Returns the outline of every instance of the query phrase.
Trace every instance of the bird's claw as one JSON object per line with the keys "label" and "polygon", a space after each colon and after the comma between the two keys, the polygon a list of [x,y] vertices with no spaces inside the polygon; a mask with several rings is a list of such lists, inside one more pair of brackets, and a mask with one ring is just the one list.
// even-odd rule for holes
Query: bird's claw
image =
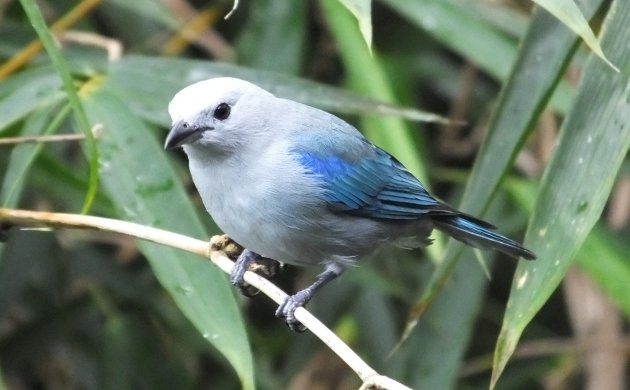
{"label": "bird's claw", "polygon": [[245,272],[249,270],[250,265],[256,261],[261,256],[246,249],[241,252],[241,253],[235,262],[234,266],[230,274],[230,282],[239,289],[242,294],[248,297],[252,297],[258,294],[259,290],[247,283],[244,279]]}
{"label": "bird's claw", "polygon": [[303,333],[307,328],[295,318],[295,312],[299,307],[303,307],[312,297],[312,293],[307,290],[302,290],[295,294],[286,298],[279,306],[275,313],[276,316],[280,318],[284,318],[286,325],[293,331]]}
{"label": "bird's claw", "polygon": [[259,291],[244,281],[244,275],[251,263],[253,263],[258,255],[253,252],[246,250],[237,243],[224,234],[224,235],[213,237],[211,241],[211,250],[221,251],[227,255],[230,259],[235,260],[235,264],[230,274],[230,282],[240,290],[243,295],[250,297],[257,295]]}
{"label": "bird's claw", "polygon": [[230,274],[230,282],[239,289],[244,296],[252,297],[258,294],[259,290],[248,284],[244,279],[245,272],[250,271],[268,279],[275,277],[281,264],[275,260],[260,256],[254,252],[245,249],[240,253]]}

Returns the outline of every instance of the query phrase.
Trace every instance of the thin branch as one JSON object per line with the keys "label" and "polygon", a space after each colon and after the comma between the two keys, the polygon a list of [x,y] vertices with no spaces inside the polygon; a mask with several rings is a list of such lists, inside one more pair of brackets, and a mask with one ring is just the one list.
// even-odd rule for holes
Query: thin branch
{"label": "thin branch", "polygon": [[[234,264],[222,251],[211,249],[224,240],[223,236],[215,236],[211,238],[210,243],[179,234],[155,228],[124,221],[100,217],[72,214],[41,212],[0,208],[0,226],[5,225],[48,226],[46,227],[86,229],[113,232],[149,241],[187,251],[208,258],[223,271],[229,274]],[[359,377],[363,382],[361,390],[375,389],[410,390],[409,388],[387,377],[380,375],[363,361],[357,354],[328,328],[304,308],[300,307],[296,310],[295,315],[300,322],[321,340],[347,364]],[[245,275],[245,281],[258,289],[277,303],[281,303],[288,295],[265,278],[248,271]]]}
{"label": "thin branch", "polygon": [[27,143],[43,143],[58,142],[79,141],[84,140],[85,136],[82,134],[60,134],[56,135],[32,136],[8,137],[4,137],[0,138],[0,145],[13,145]]}
{"label": "thin branch", "polygon": [[[84,134],[76,134],[64,134],[48,135],[30,136],[8,137],[0,137],[0,145],[13,145],[27,143],[45,143],[58,142],[81,141],[86,138]],[[92,133],[97,140],[100,136],[102,131],[102,125],[97,125],[92,127]]]}
{"label": "thin branch", "polygon": [[56,35],[58,40],[64,42],[72,42],[97,47],[106,51],[108,57],[108,61],[113,62],[119,60],[122,56],[124,47],[121,42],[115,39],[109,38],[92,32],[76,31],[68,31],[62,32]]}

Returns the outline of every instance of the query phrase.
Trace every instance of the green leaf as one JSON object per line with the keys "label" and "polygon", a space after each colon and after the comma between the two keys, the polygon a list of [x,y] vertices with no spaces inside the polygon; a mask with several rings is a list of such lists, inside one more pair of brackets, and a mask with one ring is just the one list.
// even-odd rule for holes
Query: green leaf
{"label": "green leaf", "polygon": [[[627,255],[630,251],[628,243],[615,238],[614,233],[605,228],[602,224],[598,224],[587,237],[576,256],[576,263],[617,305],[625,314],[630,319],[630,296],[627,291],[630,285],[630,264],[627,260]],[[505,182],[506,186],[511,195],[515,198],[520,207],[532,212],[538,189],[534,184],[512,179]]]}
{"label": "green leaf", "polygon": [[[536,10],[531,20],[528,31],[521,45],[520,51],[507,82],[503,87],[496,110],[491,120],[467,184],[460,208],[471,214],[481,216],[485,212],[512,164],[518,151],[548,100],[576,46],[577,38],[548,13]],[[463,247],[460,243],[451,242],[446,255],[436,270],[429,284],[414,306],[406,333],[437,295],[453,270]],[[600,1],[591,1],[589,10],[594,13]],[[543,63],[538,59],[544,55],[547,60]]]}
{"label": "green leaf", "polygon": [[[102,137],[98,139],[101,157],[100,164],[102,183],[122,218],[203,239],[208,237],[163,149],[155,138],[153,132],[129,110],[127,102],[123,102],[106,90],[98,89],[85,98],[84,104],[92,124],[103,125]],[[221,352],[234,367],[246,389],[253,389],[253,367],[252,358],[242,319],[230,287],[221,271],[208,261],[182,251],[139,240],[138,246],[149,261],[157,278],[174,299],[178,306],[205,338]]]}
{"label": "green leaf", "polygon": [[47,26],[42,14],[33,0],[20,0],[21,3],[34,29],[38,35],[52,62],[63,83],[64,88],[73,111],[79,128],[84,133],[88,151],[89,173],[89,182],[81,212],[86,213],[89,209],[96,195],[98,183],[98,151],[95,140],[79,98],[69,69],[61,53],[59,48]]}
{"label": "green leaf", "polygon": [[449,122],[445,118],[413,108],[398,106],[355,94],[336,88],[294,77],[272,72],[251,69],[223,63],[193,60],[169,59],[154,57],[128,56],[112,64],[105,86],[129,104],[133,111],[148,121],[165,126],[170,125],[170,119],[165,108],[176,92],[193,83],[213,77],[229,76],[248,80],[282,97],[298,101],[324,109],[340,113],[395,115],[404,117],[411,120],[443,122]]}
{"label": "green leaf", "polygon": [[538,311],[559,283],[584,240],[598,219],[609,195],[617,172],[630,146],[630,123],[627,119],[630,111],[630,51],[626,50],[630,37],[630,3],[624,0],[613,2],[603,27],[602,46],[610,53],[614,62],[620,65],[621,73],[614,72],[592,55],[584,70],[576,102],[562,126],[561,131],[553,157],[545,172],[533,215],[526,237],[526,243],[539,257],[538,261],[520,263],[515,274],[510,297],[495,352],[492,385],[496,383],[515,347],[524,328]]}
{"label": "green leaf", "polygon": [[[548,102],[549,97],[563,75],[565,68],[576,48],[577,39],[551,16],[537,8],[533,15],[526,35],[521,44],[519,54],[513,66],[510,77],[502,89],[498,104],[490,123],[473,168],[461,205],[462,209],[474,214],[482,214],[505,177],[522,145]],[[594,14],[602,1],[590,1],[585,11]],[[539,58],[546,58],[543,63]]]}
{"label": "green leaf", "polygon": [[616,71],[620,71],[604,54],[597,38],[591,29],[587,21],[574,0],[534,0],[533,1],[556,17],[577,34],[578,34],[597,56],[598,56],[612,68]]}
{"label": "green leaf", "polygon": [[369,51],[372,52],[372,22],[371,18],[372,4],[372,0],[337,0],[352,13],[357,20],[360,31]]}

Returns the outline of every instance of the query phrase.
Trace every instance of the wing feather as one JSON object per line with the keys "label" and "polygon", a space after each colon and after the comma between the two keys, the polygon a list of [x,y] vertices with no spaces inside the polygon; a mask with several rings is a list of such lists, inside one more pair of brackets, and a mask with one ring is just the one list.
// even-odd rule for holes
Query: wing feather
{"label": "wing feather", "polygon": [[317,176],[323,181],[326,191],[326,198],[332,210],[379,219],[416,219],[442,205],[428,193],[419,181],[388,153],[364,140],[356,138],[356,142],[361,142],[363,147],[349,154],[347,150],[335,150],[335,143],[330,140],[318,148],[312,147],[294,150],[298,160],[308,173]]}

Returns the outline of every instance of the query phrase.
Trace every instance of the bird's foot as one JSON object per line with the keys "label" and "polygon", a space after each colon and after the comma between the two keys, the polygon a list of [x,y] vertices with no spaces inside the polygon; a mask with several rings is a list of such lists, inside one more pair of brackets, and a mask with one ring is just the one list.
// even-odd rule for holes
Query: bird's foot
{"label": "bird's foot", "polygon": [[233,285],[239,289],[242,294],[248,297],[252,297],[258,294],[259,290],[248,284],[244,279],[244,275],[249,269],[251,264],[255,263],[260,256],[254,252],[244,249],[237,259],[230,274],[230,280]]}
{"label": "bird's foot", "polygon": [[234,267],[230,274],[230,280],[232,284],[238,288],[243,295],[250,297],[257,295],[260,291],[249,284],[244,279],[245,272],[250,271],[255,273],[265,278],[270,279],[276,276],[281,265],[278,261],[261,256],[254,252],[244,249],[236,260]]}
{"label": "bird's foot", "polygon": [[279,306],[275,314],[278,318],[284,318],[286,324],[292,331],[301,332],[305,332],[306,327],[295,318],[295,312],[297,308],[302,307],[309,302],[313,295],[313,290],[308,288],[298,292],[295,294],[286,298]]}
{"label": "bird's foot", "polygon": [[343,273],[344,267],[337,263],[329,263],[323,273],[319,275],[317,279],[313,284],[291,296],[287,297],[278,308],[275,313],[277,317],[284,318],[287,325],[291,330],[298,332],[302,332],[306,330],[306,327],[295,318],[295,312],[297,308],[302,307],[309,302],[317,290]]}
{"label": "bird's foot", "polygon": [[243,295],[251,297],[257,294],[258,290],[252,287],[244,281],[244,273],[248,270],[249,266],[255,259],[258,255],[253,252],[247,250],[231,239],[228,235],[224,234],[224,235],[213,237],[211,241],[211,250],[220,251],[226,254],[227,257],[236,262],[230,274],[230,282],[240,290]]}
{"label": "bird's foot", "polygon": [[224,252],[229,258],[235,261],[234,267],[230,275],[230,282],[237,287],[243,295],[250,297],[257,295],[259,291],[244,281],[244,276],[245,272],[250,271],[268,279],[273,279],[277,274],[283,264],[275,260],[261,256],[244,248],[224,234],[224,235],[213,237],[211,249]]}

